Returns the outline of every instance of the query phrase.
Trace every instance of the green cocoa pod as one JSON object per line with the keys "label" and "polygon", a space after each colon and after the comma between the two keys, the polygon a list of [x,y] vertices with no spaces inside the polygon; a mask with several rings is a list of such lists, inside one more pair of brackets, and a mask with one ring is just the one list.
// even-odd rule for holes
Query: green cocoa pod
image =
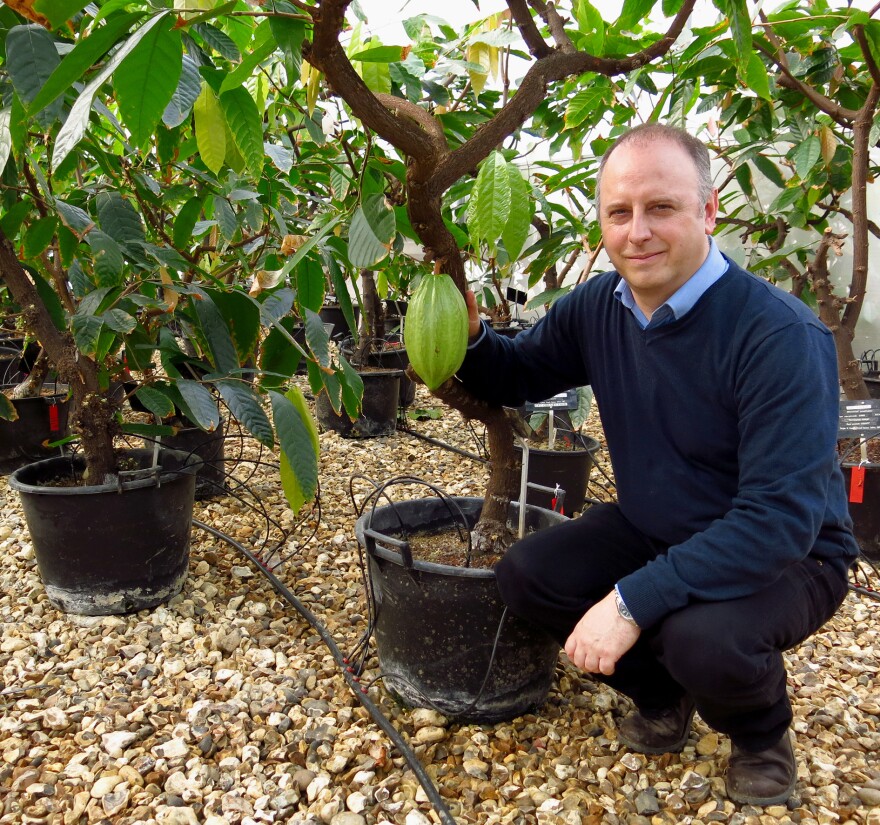
{"label": "green cocoa pod", "polygon": [[449,275],[440,273],[424,275],[410,299],[404,327],[404,342],[410,364],[429,389],[434,390],[455,373],[463,362],[468,342],[468,313],[465,299]]}

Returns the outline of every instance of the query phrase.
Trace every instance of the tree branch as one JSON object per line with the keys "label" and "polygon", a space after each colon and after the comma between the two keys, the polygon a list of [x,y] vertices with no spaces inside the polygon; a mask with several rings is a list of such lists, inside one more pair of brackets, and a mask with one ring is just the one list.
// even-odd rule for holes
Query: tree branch
{"label": "tree branch", "polygon": [[537,59],[547,56],[552,51],[548,45],[541,36],[525,0],[508,0],[508,4],[511,14],[530,53]]}

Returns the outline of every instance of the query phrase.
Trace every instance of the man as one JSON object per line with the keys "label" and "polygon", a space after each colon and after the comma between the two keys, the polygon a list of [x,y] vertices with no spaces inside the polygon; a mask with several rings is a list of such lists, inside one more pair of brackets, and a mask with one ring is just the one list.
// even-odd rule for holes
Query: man
{"label": "man", "polygon": [[731,800],[756,805],[784,803],[795,789],[796,767],[789,731],[792,716],[782,652],[799,644],[833,614],[847,593],[847,569],[857,553],[836,453],[839,387],[832,335],[806,306],[783,291],[750,274],[721,254],[711,236],[719,207],[705,146],[684,131],[650,123],[627,132],[608,150],[599,167],[597,204],[605,248],[616,270],[590,279],[554,304],[541,321],[512,340],[481,327],[473,294],[468,296],[472,344],[458,377],[480,398],[511,406],[547,398],[572,386],[591,385],[601,416],[617,483],[618,502],[590,506],[581,517],[514,543],[496,569],[499,588],[511,611],[544,626],[560,640],[573,664],[629,696],[636,708],[619,723],[618,740],[629,749],[651,754],[680,751],[687,741],[694,712],[732,740],[726,787]]}

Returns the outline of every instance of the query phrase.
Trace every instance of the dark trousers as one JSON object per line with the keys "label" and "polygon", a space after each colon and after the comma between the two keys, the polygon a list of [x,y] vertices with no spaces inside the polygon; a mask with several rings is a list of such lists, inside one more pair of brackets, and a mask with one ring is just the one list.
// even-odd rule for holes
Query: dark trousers
{"label": "dark trousers", "polygon": [[[715,730],[729,735],[737,746],[757,752],[775,744],[787,730],[792,718],[782,652],[795,646],[821,627],[834,613],[847,593],[847,567],[810,557],[786,569],[779,577],[751,595],[726,601],[692,603],[643,631],[635,645],[621,658],[612,677],[596,677],[630,697],[641,710],[673,706],[685,692],[692,697],[703,720]],[[539,531],[512,545],[495,569],[501,596],[514,614],[543,626],[563,644],[583,613],[609,593],[616,582],[667,550],[638,531],[622,514],[616,504],[596,504],[575,520]]]}

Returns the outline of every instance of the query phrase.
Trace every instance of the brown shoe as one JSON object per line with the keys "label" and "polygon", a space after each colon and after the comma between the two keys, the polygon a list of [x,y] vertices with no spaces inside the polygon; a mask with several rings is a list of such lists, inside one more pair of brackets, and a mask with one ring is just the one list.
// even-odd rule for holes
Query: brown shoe
{"label": "brown shoe", "polygon": [[650,754],[660,754],[681,751],[687,742],[695,709],[692,699],[684,695],[676,707],[659,710],[648,710],[634,711],[622,719],[618,727],[618,741],[633,751]]}
{"label": "brown shoe", "polygon": [[794,790],[797,777],[796,763],[789,732],[787,731],[781,740],[771,748],[758,752],[750,752],[733,745],[729,759],[726,783],[728,797],[734,802],[759,806],[782,804],[788,800]]}

